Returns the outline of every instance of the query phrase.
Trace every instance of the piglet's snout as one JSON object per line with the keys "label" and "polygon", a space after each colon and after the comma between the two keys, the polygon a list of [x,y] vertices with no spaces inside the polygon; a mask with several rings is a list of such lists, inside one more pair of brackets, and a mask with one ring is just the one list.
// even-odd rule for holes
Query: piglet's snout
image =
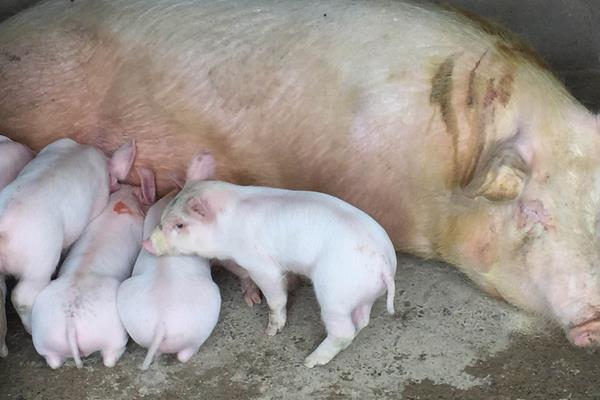
{"label": "piglet's snout", "polygon": [[142,244],[143,248],[151,254],[156,256],[158,255],[153,245],[151,240],[147,239],[149,240],[146,240],[142,241]]}
{"label": "piglet's snout", "polygon": [[155,229],[148,240],[144,240],[142,243],[143,247],[150,253],[156,256],[160,256],[165,254],[169,251],[169,246],[164,232],[159,229]]}

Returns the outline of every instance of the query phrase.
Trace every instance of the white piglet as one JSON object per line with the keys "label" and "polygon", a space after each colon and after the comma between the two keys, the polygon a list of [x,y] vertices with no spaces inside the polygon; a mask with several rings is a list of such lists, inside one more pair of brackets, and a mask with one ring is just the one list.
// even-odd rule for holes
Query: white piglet
{"label": "white piglet", "polygon": [[39,294],[33,307],[32,322],[33,343],[38,353],[44,357],[51,368],[59,368],[66,359],[72,357],[78,368],[82,366],[81,357],[101,350],[104,366],[113,367],[125,350],[128,338],[127,334],[121,323],[117,309],[117,290],[122,281],[129,277],[136,256],[140,249],[145,208],[153,202],[155,194],[154,177],[150,170],[140,169],[141,188],[128,185],[124,185],[110,196],[109,203],[102,213],[92,221],[70,251],[60,269],[58,277]]}
{"label": "white piglet", "polygon": [[0,135],[0,190],[1,190],[16,178],[19,173],[35,156],[34,152],[24,145],[13,141],[7,137]]}
{"label": "white piglet", "polygon": [[[0,191],[17,177],[18,174],[29,161],[34,158],[34,153],[27,147],[19,143],[15,142],[4,136],[0,135]],[[8,351],[5,341],[5,338],[7,329],[5,309],[6,287],[4,277],[0,275],[0,357],[7,357]]]}
{"label": "white piglet", "polygon": [[118,188],[117,180],[126,178],[135,156],[135,144],[131,142],[124,145],[109,159],[99,150],[91,146],[79,144],[70,139],[60,139],[43,148],[37,156],[23,168],[18,177],[0,192],[0,275],[13,275],[19,280],[12,293],[12,301],[27,331],[31,332],[31,310],[37,295],[47,286],[64,250],[77,240],[91,219],[98,215],[106,205],[110,191]]}
{"label": "white piglet", "polygon": [[350,344],[357,333],[368,324],[372,305],[376,299],[387,291],[387,311],[393,313],[396,261],[394,248],[384,229],[367,214],[337,198],[321,193],[235,185],[218,181],[203,181],[214,174],[214,159],[209,153],[203,153],[194,158],[189,167],[186,185],[164,212],[159,225],[144,245],[147,250],[156,254],[195,254],[208,258],[231,259],[246,269],[263,293],[270,310],[266,333],[273,336],[285,326],[287,294],[284,276],[287,271],[303,275],[312,280],[317,299],[321,307],[321,315],[327,330],[327,337],[305,361],[307,367],[325,364]]}
{"label": "white piglet", "polygon": [[[193,256],[173,256],[155,257],[143,249],[137,258],[131,278],[122,283],[119,289],[117,305],[122,322],[132,339],[141,346],[149,349],[142,368],[147,369],[158,354],[165,353],[177,353],[177,357],[180,362],[186,362],[195,354],[213,330],[218,320],[221,302],[219,289],[212,279],[209,263],[206,259]],[[174,192],[163,198],[150,209],[144,223],[144,238],[147,239],[160,220],[161,213],[174,196]]]}

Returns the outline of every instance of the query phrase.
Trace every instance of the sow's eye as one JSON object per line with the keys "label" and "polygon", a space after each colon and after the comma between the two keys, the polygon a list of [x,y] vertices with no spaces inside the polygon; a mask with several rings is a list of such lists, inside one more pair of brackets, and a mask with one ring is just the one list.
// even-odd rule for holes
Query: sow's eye
{"label": "sow's eye", "polygon": [[180,229],[184,228],[185,226],[185,224],[181,223],[177,223],[175,226],[175,228],[179,230]]}

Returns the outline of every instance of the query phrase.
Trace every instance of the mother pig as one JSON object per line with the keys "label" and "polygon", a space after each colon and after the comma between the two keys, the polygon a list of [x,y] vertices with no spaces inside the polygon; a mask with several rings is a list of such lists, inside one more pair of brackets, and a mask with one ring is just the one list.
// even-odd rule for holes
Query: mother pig
{"label": "mother pig", "polygon": [[333,0],[275,1],[79,0],[75,2],[50,0],[0,24],[0,130],[37,150],[63,134],[110,151],[125,140],[135,138],[138,144],[138,163],[155,168],[161,191],[168,189],[168,170],[182,169],[198,149],[209,149],[218,161],[219,178],[235,182],[324,191],[340,197],[367,211],[386,228],[399,250],[454,263],[486,291],[529,310],[543,313],[558,321],[574,344],[584,346],[600,341],[600,131],[598,118],[577,102],[528,47],[496,27],[451,11],[395,1],[350,2]]}

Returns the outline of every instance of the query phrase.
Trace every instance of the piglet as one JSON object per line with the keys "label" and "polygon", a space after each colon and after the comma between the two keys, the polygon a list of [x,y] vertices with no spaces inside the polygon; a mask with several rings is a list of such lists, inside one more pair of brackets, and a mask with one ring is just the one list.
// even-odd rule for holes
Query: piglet
{"label": "piglet", "polygon": [[16,178],[19,173],[34,157],[34,152],[24,145],[13,141],[7,137],[0,135],[0,190],[1,190]]}
{"label": "piglet", "polygon": [[[27,147],[19,143],[15,142],[4,136],[0,135],[0,191],[17,177],[18,174],[29,161],[34,157],[34,153]],[[6,285],[3,276],[0,276],[0,357],[7,357],[8,351],[5,341],[6,331],[7,330],[5,309]]]}
{"label": "piglet", "polygon": [[45,147],[20,173],[17,178],[0,192],[0,275],[14,275],[19,281],[12,293],[12,301],[27,331],[31,332],[31,310],[36,297],[48,284],[64,249],[68,248],[81,234],[90,220],[99,214],[106,205],[110,191],[118,188],[118,180],[124,179],[127,175],[135,157],[135,146],[133,142],[126,144],[116,151],[110,160],[99,150],[90,146],[79,144],[70,139],[61,139]]}
{"label": "piglet", "polygon": [[108,205],[101,214],[92,221],[70,251],[60,269],[58,277],[38,295],[33,308],[32,319],[32,334],[34,347],[53,369],[60,367],[68,357],[72,357],[79,369],[82,365],[81,357],[101,350],[104,366],[113,367],[125,350],[128,338],[127,334],[121,323],[117,310],[117,291],[120,283],[129,276],[136,256],[140,249],[145,207],[153,202],[155,194],[153,173],[149,170],[140,169],[141,188],[125,185],[111,195]]}
{"label": "piglet", "polygon": [[387,291],[387,311],[393,313],[396,264],[395,252],[391,241],[382,227],[367,214],[337,198],[321,193],[236,185],[217,181],[203,181],[214,174],[214,159],[209,153],[203,153],[195,157],[188,168],[188,178],[184,188],[164,211],[161,222],[143,246],[153,254],[194,254],[208,258],[231,259],[246,269],[263,293],[270,310],[266,334],[274,335],[285,326],[287,295],[284,278],[286,271],[303,275],[312,280],[328,336],[304,362],[307,367],[325,364],[350,344],[357,333],[368,324],[372,305],[376,299]]}
{"label": "piglet", "polygon": [[[177,357],[180,362],[187,362],[197,351],[213,330],[218,320],[221,302],[219,287],[213,282],[208,260],[192,256],[175,256],[155,257],[143,249],[136,260],[132,277],[121,284],[118,292],[117,307],[124,327],[135,342],[148,349],[142,368],[147,369],[159,353],[177,353]],[[162,212],[174,196],[174,192],[163,198],[150,209],[144,222],[144,238],[148,238],[153,229],[157,226]]]}

